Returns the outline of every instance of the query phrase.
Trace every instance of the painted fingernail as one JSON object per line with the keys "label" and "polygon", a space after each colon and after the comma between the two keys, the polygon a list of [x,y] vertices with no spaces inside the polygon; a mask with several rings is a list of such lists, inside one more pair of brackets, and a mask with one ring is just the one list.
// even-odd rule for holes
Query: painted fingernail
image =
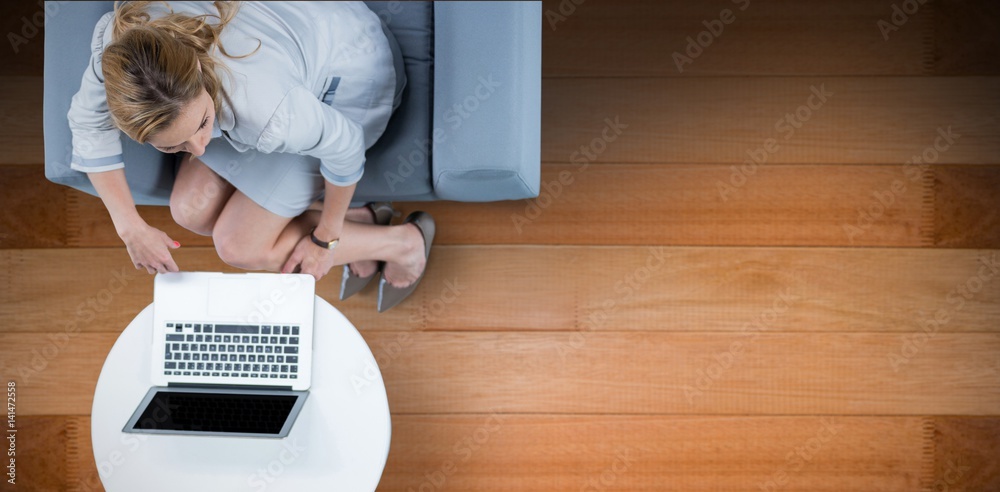
{"label": "painted fingernail", "polygon": [[180,243],[176,241],[174,241],[174,246],[176,247],[180,247]]}

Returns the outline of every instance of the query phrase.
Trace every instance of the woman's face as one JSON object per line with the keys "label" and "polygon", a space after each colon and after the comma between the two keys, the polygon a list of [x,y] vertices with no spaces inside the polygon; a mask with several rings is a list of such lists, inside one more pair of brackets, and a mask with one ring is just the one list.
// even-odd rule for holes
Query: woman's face
{"label": "woman's face", "polygon": [[149,143],[162,152],[167,153],[187,152],[196,157],[203,155],[211,137],[215,116],[214,102],[204,88],[200,95],[184,106],[180,114],[169,127],[148,138]]}

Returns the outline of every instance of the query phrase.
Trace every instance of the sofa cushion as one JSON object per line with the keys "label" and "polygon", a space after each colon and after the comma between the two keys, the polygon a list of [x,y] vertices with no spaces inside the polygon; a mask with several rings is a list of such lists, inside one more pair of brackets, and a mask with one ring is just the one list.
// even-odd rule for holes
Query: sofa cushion
{"label": "sofa cushion", "polygon": [[383,135],[366,153],[365,175],[358,184],[356,196],[371,200],[408,200],[419,199],[433,191],[431,177],[430,141],[432,118],[434,27],[433,2],[370,1],[366,3],[385,23],[398,41],[405,61],[407,81],[400,106],[392,116]]}

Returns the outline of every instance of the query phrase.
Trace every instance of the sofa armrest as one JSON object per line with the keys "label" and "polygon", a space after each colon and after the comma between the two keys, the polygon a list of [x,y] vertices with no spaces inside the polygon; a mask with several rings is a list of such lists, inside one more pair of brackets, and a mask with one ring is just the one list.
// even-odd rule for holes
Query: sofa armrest
{"label": "sofa armrest", "polygon": [[466,201],[489,201],[530,198],[538,195],[540,180],[541,46],[542,9],[539,1],[501,1],[481,2],[451,1],[434,3],[434,99],[432,141],[433,145],[432,180],[436,194],[442,199]]}

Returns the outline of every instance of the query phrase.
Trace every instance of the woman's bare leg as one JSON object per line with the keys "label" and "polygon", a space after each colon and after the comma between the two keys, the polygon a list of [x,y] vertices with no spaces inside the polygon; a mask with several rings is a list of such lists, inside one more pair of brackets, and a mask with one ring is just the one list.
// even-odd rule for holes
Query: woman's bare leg
{"label": "woman's bare leg", "polygon": [[[366,224],[375,224],[375,214],[369,207],[356,207],[348,209],[345,216],[345,220]],[[378,261],[367,260],[363,261],[349,262],[349,266],[354,275],[365,277],[372,275],[377,271],[378,265]],[[308,210],[323,211],[323,202],[317,200],[309,206]]]}
{"label": "woman's bare leg", "polygon": [[198,159],[186,153],[182,160],[176,176],[170,198],[170,206],[171,214],[177,224],[200,235],[211,236],[216,221],[225,205],[235,190],[233,186],[218,175]]}
{"label": "woman's bare leg", "polygon": [[[261,207],[237,190],[226,204],[215,225],[213,237],[221,259],[229,264],[243,269],[256,270],[279,271],[297,244],[318,223],[320,212],[313,210],[308,210],[298,217],[292,218],[281,217]],[[396,286],[403,287],[417,280],[425,265],[423,238],[418,229],[411,224],[400,226],[381,226],[345,221],[340,241],[334,252],[334,265],[340,265],[368,260],[387,262],[388,276]]]}

